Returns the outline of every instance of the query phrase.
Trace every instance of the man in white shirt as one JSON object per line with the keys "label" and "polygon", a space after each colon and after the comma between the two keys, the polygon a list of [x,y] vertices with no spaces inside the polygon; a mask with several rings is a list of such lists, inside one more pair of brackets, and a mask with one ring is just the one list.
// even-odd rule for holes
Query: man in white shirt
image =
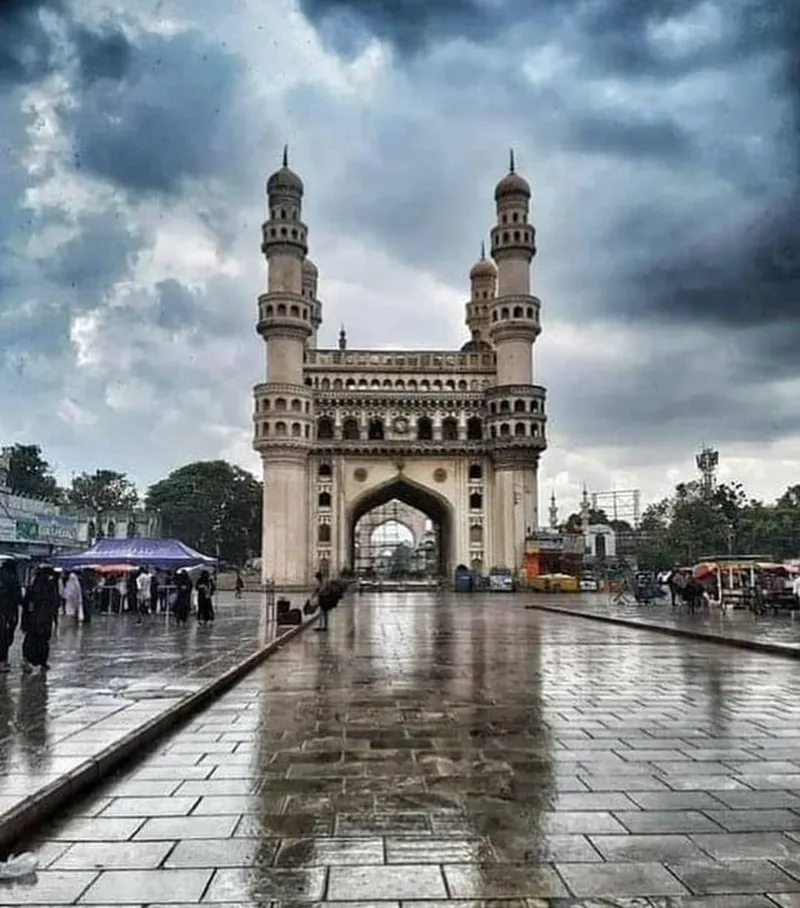
{"label": "man in white shirt", "polygon": [[794,579],[792,585],[792,591],[794,596],[795,602],[795,608],[800,608],[800,573]]}
{"label": "man in white shirt", "polygon": [[137,576],[136,581],[138,612],[137,623],[141,623],[142,615],[149,614],[151,576],[146,568],[142,568]]}

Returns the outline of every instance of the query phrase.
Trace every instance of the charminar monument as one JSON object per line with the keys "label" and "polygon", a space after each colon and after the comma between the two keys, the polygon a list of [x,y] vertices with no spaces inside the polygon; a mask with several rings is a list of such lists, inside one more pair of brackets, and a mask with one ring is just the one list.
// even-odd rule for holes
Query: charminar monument
{"label": "charminar monument", "polygon": [[289,167],[286,151],[281,168],[267,181],[268,219],[262,226],[262,249],[268,265],[268,290],[259,297],[257,330],[266,344],[266,381],[255,386],[255,450],[262,456],[264,483],[262,573],[279,587],[308,586],[317,570],[336,572],[354,565],[355,527],[360,518],[376,507],[397,499],[428,515],[437,530],[440,574],[450,576],[456,566],[520,568],[527,535],[538,527],[538,462],[546,446],[545,389],[533,382],[533,345],[540,332],[540,300],[531,293],[531,262],[536,252],[535,231],[530,221],[531,186],[516,172],[512,151],[509,171],[495,186],[496,219],[490,234],[490,249],[470,270],[471,293],[465,309],[470,338],[459,350],[349,350],[343,330],[336,350],[316,347],[322,317],[317,268],[308,257],[308,228],[302,219],[303,182]]}

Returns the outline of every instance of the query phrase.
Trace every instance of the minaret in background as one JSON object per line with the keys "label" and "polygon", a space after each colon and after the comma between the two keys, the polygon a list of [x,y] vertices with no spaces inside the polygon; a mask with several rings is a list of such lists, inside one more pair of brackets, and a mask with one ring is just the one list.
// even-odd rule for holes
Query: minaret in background
{"label": "minaret in background", "polygon": [[262,579],[272,579],[278,587],[303,586],[310,575],[310,553],[313,549],[309,536],[307,458],[312,445],[314,420],[312,391],[303,384],[304,351],[321,321],[321,308],[316,298],[316,269],[307,259],[307,227],[302,221],[303,182],[288,166],[288,151],[284,149],[283,166],[267,181],[268,219],[262,226],[262,249],[268,265],[268,289],[258,300],[259,313],[257,330],[266,343],[266,381],[255,388],[255,448],[262,457],[264,484],[264,504],[262,550]]}
{"label": "minaret in background", "polygon": [[470,331],[472,341],[481,344],[489,344],[489,329],[490,323],[489,308],[496,292],[497,274],[497,267],[491,259],[487,259],[485,252],[485,246],[482,242],[480,259],[475,263],[470,272],[471,294],[470,300],[466,305],[466,324]]}
{"label": "minaret in background", "polygon": [[555,531],[558,527],[558,508],[554,488],[551,492],[549,515],[550,528]]}
{"label": "minaret in background", "polygon": [[546,449],[544,403],[544,389],[533,384],[533,345],[540,332],[540,300],[531,294],[531,263],[536,253],[535,231],[529,220],[531,192],[528,182],[517,173],[512,150],[507,175],[500,180],[495,189],[496,223],[491,232],[491,253],[497,265],[497,291],[489,310],[489,338],[496,351],[496,385],[487,392],[490,432],[497,440],[494,453],[495,473],[493,504],[493,549],[496,565],[519,570],[524,560],[525,540],[538,526],[538,464],[540,452]]}

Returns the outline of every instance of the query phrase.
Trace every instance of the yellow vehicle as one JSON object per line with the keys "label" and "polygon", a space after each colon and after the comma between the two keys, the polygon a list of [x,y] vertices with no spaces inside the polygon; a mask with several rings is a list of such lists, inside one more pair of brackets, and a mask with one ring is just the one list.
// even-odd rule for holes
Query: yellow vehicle
{"label": "yellow vehicle", "polygon": [[580,584],[576,577],[570,575],[557,573],[555,574],[549,574],[539,575],[531,579],[530,588],[538,592],[559,593],[578,593],[580,590]]}

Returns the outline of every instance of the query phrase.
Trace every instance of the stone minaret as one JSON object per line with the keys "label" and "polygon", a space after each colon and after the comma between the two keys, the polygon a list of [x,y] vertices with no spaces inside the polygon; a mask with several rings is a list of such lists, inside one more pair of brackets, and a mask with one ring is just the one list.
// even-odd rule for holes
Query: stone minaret
{"label": "stone minaret", "polygon": [[303,292],[311,288],[310,269],[305,265],[307,250],[307,228],[301,219],[304,184],[288,166],[288,154],[285,148],[282,167],[267,181],[268,219],[262,226],[262,249],[268,265],[268,290],[258,298],[259,313],[257,330],[266,343],[266,381],[255,387],[255,448],[262,456],[264,483],[262,558],[262,578],[274,580],[278,587],[305,586],[310,576],[310,555],[307,460],[313,439],[313,399],[311,389],[304,385],[303,368],[305,346],[314,334],[319,312],[315,307],[316,275],[311,296]]}
{"label": "stone minaret", "polygon": [[550,528],[555,531],[558,527],[558,508],[554,488],[551,492],[549,515]]}
{"label": "stone minaret", "polygon": [[523,562],[526,536],[538,528],[538,455],[546,446],[544,431],[544,390],[533,384],[533,345],[540,332],[540,301],[531,294],[531,263],[536,251],[534,229],[529,220],[531,193],[529,183],[517,173],[512,150],[508,174],[500,180],[495,189],[496,223],[491,232],[491,253],[497,265],[497,293],[490,308],[489,337],[496,351],[496,385],[487,393],[490,433],[497,440],[494,455],[495,470],[493,546],[496,564],[517,570]]}
{"label": "stone minaret", "polygon": [[496,292],[497,274],[497,268],[492,260],[486,258],[484,245],[482,242],[480,259],[475,263],[470,272],[471,293],[470,300],[466,305],[466,323],[471,335],[471,339],[475,342],[489,344],[489,331],[490,323],[489,308]]}
{"label": "stone minaret", "polygon": [[302,272],[302,295],[311,301],[312,316],[311,320],[313,332],[306,343],[309,348],[316,348],[318,330],[322,322],[322,305],[318,297],[318,269],[311,259],[307,258],[303,261]]}

